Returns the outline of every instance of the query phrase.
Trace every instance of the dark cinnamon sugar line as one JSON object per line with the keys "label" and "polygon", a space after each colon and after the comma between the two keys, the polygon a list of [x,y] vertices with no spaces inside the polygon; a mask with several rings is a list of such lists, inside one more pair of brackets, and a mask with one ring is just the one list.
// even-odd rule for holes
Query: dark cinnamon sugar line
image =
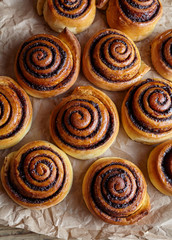
{"label": "dark cinnamon sugar line", "polygon": [[[55,154],[61,161],[63,165],[64,175],[62,183],[55,193],[48,197],[40,199],[38,199],[27,197],[18,192],[17,188],[16,187],[12,182],[10,176],[10,168],[8,169],[8,173],[6,177],[6,181],[14,195],[18,197],[22,202],[27,202],[33,204],[43,203],[52,199],[58,195],[61,191],[65,183],[66,179],[66,171],[65,166],[63,160],[59,154],[51,149],[43,146],[41,146],[39,147],[30,149],[25,153],[21,156],[21,160],[18,169],[20,173],[20,177],[22,180],[26,180],[24,178],[23,176],[24,172],[24,160],[29,153],[33,151],[42,150],[47,150]],[[39,190],[45,191],[49,189],[50,188],[45,187],[41,187],[43,188]],[[31,189],[35,189],[36,188],[32,188],[32,185],[28,183],[27,184],[28,187],[31,187]],[[53,187],[53,185],[50,186]],[[58,173],[58,168],[57,171]],[[26,183],[25,181],[24,182]]]}
{"label": "dark cinnamon sugar line", "polygon": [[[94,132],[96,133],[93,132],[93,135],[91,134],[85,137],[83,137],[77,136],[68,131],[68,130],[64,125],[64,119],[59,123],[58,114],[60,113],[57,113],[54,124],[54,130],[57,136],[60,140],[62,142],[66,145],[71,147],[72,148],[78,149],[81,150],[85,150],[94,149],[102,145],[107,141],[109,140],[109,139],[112,135],[114,131],[114,118],[112,114],[110,112],[109,115],[109,121],[106,133],[105,134],[103,137],[93,144],[80,146],[75,145],[70,142],[69,142],[65,139],[63,137],[60,133],[57,127],[58,124],[63,124],[62,125],[62,126],[70,136],[74,137],[76,139],[85,139],[93,137],[97,132],[96,132],[98,129]],[[81,100],[88,101],[84,99],[83,99],[79,99]],[[99,114],[99,118],[101,119],[102,118]],[[100,114],[102,113],[97,113]]]}
{"label": "dark cinnamon sugar line", "polygon": [[[101,69],[95,64],[93,56],[94,50],[99,41],[104,37],[107,37],[105,36],[110,35],[108,39],[106,41],[113,38],[112,34],[117,35],[124,37],[125,40],[126,38],[127,37],[123,35],[114,31],[109,31],[109,30],[107,31],[102,33],[94,39],[90,47],[89,56],[91,62],[92,70],[99,76],[105,80],[105,81],[114,83],[115,82],[122,82],[122,80],[118,81],[120,80],[112,80],[109,78],[108,78],[103,74]],[[107,66],[113,70],[121,70],[129,68],[134,64],[137,59],[136,53],[134,48],[133,46],[134,54],[134,58],[132,62],[128,65],[124,67],[117,67],[113,66],[106,61],[103,52],[103,47],[101,47],[100,55],[101,59],[104,63]],[[124,81],[126,82],[126,79],[123,80]],[[131,79],[127,80],[130,81]]]}
{"label": "dark cinnamon sugar line", "polygon": [[[56,50],[53,48],[45,44],[39,44],[39,47],[41,48],[32,49],[34,50],[30,53],[29,60],[31,65],[37,70],[45,70],[49,69],[54,66],[56,58]],[[50,64],[49,65],[41,66],[40,66],[33,61],[33,55],[37,53],[38,53],[37,59],[38,61],[43,60],[44,60],[48,57],[50,56],[48,55],[47,51],[40,47],[43,47],[48,48],[51,52],[52,56],[52,60]],[[26,59],[28,51],[30,51],[30,49],[27,49],[24,54],[23,59],[27,60]],[[29,65],[28,67],[27,62],[25,62],[25,68],[28,69],[29,69]],[[40,51],[43,55],[44,56],[39,57]],[[60,58],[62,59],[62,54],[59,50],[60,54]],[[32,45],[32,48],[37,47],[37,45]],[[32,74],[36,74],[36,72],[32,71],[30,71],[34,73]],[[38,72],[37,75],[38,76],[39,76]],[[50,74],[49,72],[48,74]]]}
{"label": "dark cinnamon sugar line", "polygon": [[33,204],[43,203],[48,201],[52,199],[58,195],[61,191],[65,183],[65,179],[66,175],[64,178],[62,183],[60,187],[55,193],[50,196],[46,198],[40,199],[30,198],[23,195],[19,193],[14,185],[11,181],[10,177],[10,173],[8,171],[8,174],[6,178],[9,178],[6,181],[10,188],[12,192],[16,197],[20,199],[20,201]]}
{"label": "dark cinnamon sugar line", "polygon": [[[54,41],[53,40],[46,37],[38,37],[40,38],[36,38],[30,41],[25,42],[22,46],[18,55],[17,62],[17,69],[20,76],[25,83],[30,87],[38,91],[50,91],[59,88],[63,87],[69,83],[75,72],[74,64],[68,76],[66,76],[64,80],[63,80],[59,83],[52,86],[50,86],[38,85],[30,81],[25,76],[20,67],[19,60],[21,58],[21,54],[23,50],[25,47],[33,42],[35,42],[33,45],[29,46],[29,49],[26,51],[29,51],[32,46],[36,46],[37,47],[43,45],[41,46],[45,46],[52,50],[52,46],[45,45],[42,43],[37,43],[35,41],[43,40],[49,42],[54,45],[55,45],[56,48],[59,49],[61,56],[61,62],[57,69],[50,73],[46,74],[39,74],[34,72],[30,70],[26,62],[24,62],[25,70],[35,77],[38,78],[42,79],[52,77],[58,74],[59,70],[60,71],[64,64],[67,57],[66,54],[62,48]],[[37,67],[37,69],[40,69],[40,67]],[[55,58],[57,56],[54,56],[54,60]],[[24,60],[26,57],[25,55],[25,57]]]}
{"label": "dark cinnamon sugar line", "polygon": [[[132,174],[135,179],[136,184],[137,186],[136,191],[133,198],[129,201],[125,203],[120,203],[120,201],[126,200],[128,196],[129,197],[133,190],[131,184],[131,189],[129,194],[124,197],[120,198],[116,197],[118,196],[113,196],[109,194],[108,190],[106,187],[107,194],[105,195],[102,189],[105,186],[100,186],[101,194],[102,199],[111,207],[113,207],[115,212],[115,209],[119,209],[128,207],[128,206],[133,204],[136,200],[140,190],[141,190],[139,176],[137,176],[137,175],[133,169],[128,166],[124,164],[118,163],[112,163],[102,168],[98,171],[97,171],[92,180],[90,187],[91,196],[93,201],[94,201],[95,205],[99,210],[112,217],[113,217],[113,212],[110,212],[106,207],[102,205],[101,200],[95,193],[94,187],[95,188],[100,187],[95,185],[96,179],[101,177],[101,184],[103,181],[104,176],[99,174],[103,171],[103,170],[107,168],[107,174],[112,173],[113,176],[113,171],[118,170],[119,168],[112,170],[108,170],[108,167],[114,166],[115,167],[117,165],[123,166],[129,170]],[[124,170],[124,172],[119,174],[120,178],[121,176],[123,180],[124,178],[125,173],[126,175],[130,181],[130,183],[132,182],[130,176]],[[119,200],[119,203],[114,203],[113,200]]]}
{"label": "dark cinnamon sugar line", "polygon": [[[96,127],[92,133],[86,136],[80,136],[74,135],[71,131],[70,133],[65,123],[65,116],[66,112],[68,109],[64,111],[61,122],[61,124],[64,130],[71,136],[72,136],[77,139],[85,139],[94,137],[99,130],[99,129],[101,125],[102,119],[101,112],[99,108],[98,104],[97,104],[92,101],[87,100],[83,99],[76,99],[72,101],[69,102],[74,102],[74,104],[71,108],[78,106],[82,108],[85,108],[89,112],[91,117],[91,121],[89,125],[86,128],[78,129],[72,125],[72,124],[69,117],[68,122],[68,124],[74,129],[81,131],[81,132],[86,130],[89,129],[92,124],[94,120],[94,114],[92,110],[88,105],[87,105],[83,103],[87,103],[87,102],[91,104],[97,112],[98,114],[98,123]],[[84,112],[82,112],[80,113],[84,115]],[[71,112],[71,116],[73,113],[74,112]],[[58,115],[57,113],[57,117],[58,119]],[[58,125],[58,123],[55,124]]]}
{"label": "dark cinnamon sugar line", "polygon": [[[126,108],[127,108],[128,114],[131,120],[137,127],[143,131],[147,132],[151,132],[152,133],[157,134],[161,133],[161,129],[151,129],[144,125],[143,124],[143,123],[138,120],[133,111],[133,102],[132,100],[134,95],[138,88],[145,84],[145,83],[149,82],[153,82],[153,80],[151,79],[146,79],[148,80],[144,81],[138,85],[134,87],[133,88],[130,92],[129,95],[128,99],[125,104]],[[144,113],[145,113],[145,115],[152,119],[154,119],[156,122],[161,121],[166,121],[172,119],[172,114],[169,118],[165,118],[164,120],[161,118],[155,118],[155,117],[150,115],[146,110],[143,105],[142,100],[144,93],[149,89],[146,89],[142,94],[140,97],[139,104],[139,105]],[[166,91],[168,89],[170,96],[172,102],[172,90],[171,88],[170,90],[168,85],[164,83],[164,87]],[[155,85],[154,85],[150,88],[159,87],[158,82],[158,81],[156,81]],[[172,107],[170,107],[170,109],[165,111],[165,115],[169,112],[171,112]],[[169,130],[169,129],[167,130],[163,130],[163,132],[168,132]],[[161,82],[159,82],[159,83],[163,83]]]}
{"label": "dark cinnamon sugar line", "polygon": [[[165,115],[166,115],[172,112],[172,106],[171,106],[167,109],[162,111],[158,110],[160,111],[154,109],[149,105],[149,106],[152,110],[157,112],[159,114],[163,114],[164,117],[163,118],[159,118],[151,115],[149,113],[145,108],[143,102],[143,100],[144,96],[148,89],[147,89],[141,93],[139,100],[139,105],[144,113],[145,113],[145,115],[156,121],[163,121],[161,122],[166,121],[172,119],[172,114],[171,116],[166,118]],[[150,101],[150,97],[151,98],[153,94],[158,93],[164,96],[165,100],[163,103],[158,101],[158,98],[156,102],[156,103],[161,106],[164,106],[166,103],[168,99],[167,98],[167,94],[171,94],[166,91],[167,88],[165,87],[162,89],[165,91],[159,90],[161,89],[156,89],[151,92],[152,93],[148,96],[147,100],[149,104]],[[149,89],[153,89],[154,87],[158,87],[158,85],[153,85],[155,86],[149,87]],[[171,101],[172,103],[172,98]]]}
{"label": "dark cinnamon sugar line", "polygon": [[[29,171],[31,167],[32,162],[37,158],[38,157],[37,156],[32,158],[31,160],[30,158],[30,162],[28,166],[28,173],[30,177],[34,180],[38,182],[44,182],[48,180],[51,176],[53,171],[53,167],[51,162],[49,162],[53,160],[52,159],[50,155],[42,154],[38,156],[39,157],[44,157],[47,159],[39,160],[34,164],[34,170],[32,167],[31,171]],[[46,165],[49,169],[50,173],[48,177],[42,180],[39,180],[35,178],[32,174],[33,172],[38,176],[42,176],[44,175],[40,175],[37,171],[37,165],[38,165],[41,164]],[[49,185],[48,186],[47,190],[51,188],[51,186],[54,186],[55,182],[54,180],[54,182]],[[56,165],[56,169],[57,173],[55,181],[56,180],[57,180],[58,176],[58,169]],[[38,189],[36,185],[36,189],[35,187],[32,189],[37,190],[35,189],[40,190],[42,189]]]}
{"label": "dark cinnamon sugar line", "polygon": [[[9,100],[7,98],[2,92],[0,92],[0,96],[1,94],[7,101],[10,107],[10,114],[7,121],[2,125],[0,127],[1,130],[7,123],[8,125],[9,120],[10,121],[12,114],[12,107]],[[1,120],[4,114],[4,111],[5,107],[2,101],[0,101],[0,107],[1,111],[0,120]]]}
{"label": "dark cinnamon sugar line", "polygon": [[[57,12],[59,15],[69,18],[74,19],[81,16],[87,11],[91,4],[91,0],[87,0],[87,5],[86,3],[82,9],[79,9],[79,8],[82,4],[82,0],[78,0],[78,5],[76,5],[76,1],[75,1],[73,8],[71,3],[71,7],[67,7],[66,4],[65,6],[61,0],[58,1],[60,7],[60,9],[56,3],[56,0],[53,0],[53,4],[54,8]],[[77,7],[79,12],[74,14],[71,12],[76,9],[77,9]],[[65,12],[67,9],[68,11],[68,13]],[[64,9],[64,12],[63,11],[62,13],[62,9]]]}
{"label": "dark cinnamon sugar line", "polygon": [[172,65],[170,65],[170,62],[169,64],[168,59],[166,59],[165,55],[165,51],[167,42],[171,40],[171,44],[169,45],[171,45],[169,50],[170,52],[171,58],[172,56],[172,37],[170,37],[166,39],[162,44],[160,50],[162,59],[165,64],[168,68],[172,69]]}
{"label": "dark cinnamon sugar line", "polygon": [[[70,11],[69,12],[76,9],[80,7],[82,3],[82,0],[78,0],[74,2],[69,0],[68,1],[66,0],[66,2],[63,2],[63,0],[61,1],[62,0],[58,0],[58,3],[60,7],[66,11]],[[71,2],[70,3],[70,4],[67,3]],[[58,7],[57,4],[56,7]]]}
{"label": "dark cinnamon sugar line", "polygon": [[[2,101],[0,101],[0,120],[1,120],[4,114],[4,105]],[[0,95],[2,95],[6,98],[3,94],[3,93],[0,92]],[[1,129],[1,125],[0,127]]]}
{"label": "dark cinnamon sugar line", "polygon": [[[55,162],[51,157],[52,156],[49,156],[45,154],[43,155],[39,155],[39,157],[43,156],[50,159],[55,164],[56,168],[56,173],[57,173],[55,178],[54,181],[52,181],[49,185],[41,187],[39,186],[34,185],[27,180],[24,169],[24,164],[25,160],[22,156],[21,160],[21,163],[18,168],[19,174],[20,172],[20,177],[25,184],[31,189],[37,191],[44,191],[48,190],[53,187],[56,183],[58,179],[59,174],[58,173],[58,168]],[[50,167],[50,172],[52,173],[51,167],[49,162],[47,160],[44,160],[40,162],[43,163],[47,166]],[[45,178],[43,181],[39,181],[32,176],[29,171],[29,166],[27,169],[29,174],[31,178],[37,182],[45,182],[46,180]],[[32,162],[35,158],[32,158],[34,159],[31,159]],[[51,174],[48,176],[51,177]],[[37,155],[36,157],[38,157]]]}
{"label": "dark cinnamon sugar line", "polygon": [[[132,7],[140,9],[147,9],[151,7],[155,2],[155,0],[152,0],[152,3],[148,4],[150,5],[146,5],[138,4],[136,1],[132,0],[126,0]],[[145,3],[147,0],[141,0],[139,1]]]}
{"label": "dark cinnamon sugar line", "polygon": [[172,146],[170,146],[166,151],[164,154],[161,164],[161,167],[165,177],[168,182],[172,185],[172,175],[171,168],[169,168],[170,163],[171,165],[172,157]]}
{"label": "dark cinnamon sugar line", "polygon": [[[41,37],[27,42],[28,46],[24,44],[21,48],[19,53],[18,56],[17,62],[18,64],[18,71],[21,72],[22,72],[19,59],[22,59],[26,72],[27,72],[37,78],[48,78],[57,75],[64,65],[67,57],[66,52],[54,41],[46,37],[45,38]],[[49,64],[50,71],[51,71],[51,67],[54,65],[56,57],[56,50],[57,52],[57,49],[60,54],[60,63],[57,68],[53,71],[45,74],[43,73],[40,74],[40,73],[35,72],[31,69],[29,67],[26,60],[28,55],[28,52],[33,51],[29,54],[32,54],[36,52],[34,51],[41,51],[37,49],[39,48],[37,47],[45,47],[51,51],[53,57],[52,60],[51,64]],[[35,67],[36,70],[44,70],[49,68],[47,67],[41,67],[34,64],[31,58],[31,60],[32,66]],[[55,47],[52,46],[38,41],[43,41],[41,40],[46,41],[54,45]],[[33,43],[31,46],[30,44],[33,42]],[[24,54],[23,52],[24,50]]]}
{"label": "dark cinnamon sugar line", "polygon": [[[23,95],[20,90],[18,90],[12,83],[9,87],[17,94],[18,98],[18,99],[20,102],[22,112],[22,116],[21,117],[20,122],[17,127],[10,132],[9,132],[6,134],[0,136],[0,140],[2,140],[6,138],[12,137],[13,136],[19,132],[23,126],[26,118],[26,111],[27,105],[25,97]],[[4,96],[7,100],[10,106],[10,114],[8,119],[7,122],[2,125],[1,128],[5,126],[10,122],[13,110],[11,105],[8,99]],[[1,92],[0,94],[2,94]]]}
{"label": "dark cinnamon sugar line", "polygon": [[78,0],[73,1],[65,0],[64,0],[64,4],[67,5],[69,5],[70,6],[78,3]]}
{"label": "dark cinnamon sugar line", "polygon": [[[135,56],[129,64],[123,67],[118,67],[113,65],[108,62],[108,58],[107,60],[104,53],[105,45],[109,40],[113,39],[113,36],[112,38],[108,38],[102,45],[100,49],[100,58],[105,65],[109,68],[113,70],[122,70],[127,69],[133,66],[133,65],[136,61],[137,59],[135,50],[133,47],[134,52],[134,56]],[[120,61],[111,54],[110,48],[113,43],[118,42],[122,43],[126,48],[126,52],[128,48],[128,47],[126,43],[125,42],[121,40],[116,39],[112,41],[109,45],[108,50],[109,56],[111,56],[111,58],[115,61],[119,63],[122,63],[126,61],[130,60],[131,54],[130,52],[130,54],[127,58],[122,61]]]}
{"label": "dark cinnamon sugar line", "polygon": [[[146,8],[142,7],[142,5],[139,5],[130,0],[127,0],[128,3],[131,4],[131,10],[129,9],[123,0],[118,0],[119,4],[120,7],[123,12],[127,18],[131,19],[134,22],[142,22],[142,23],[150,21],[155,18],[158,14],[160,10],[160,5],[158,0],[157,1],[153,0],[153,4],[150,4],[148,8],[147,6]],[[143,9],[146,10],[142,13],[138,12],[134,12],[133,8],[139,9]],[[152,7],[154,3],[158,5],[154,8]]]}
{"label": "dark cinnamon sugar line", "polygon": [[[130,193],[122,197],[117,196],[113,195],[109,189],[108,185],[110,181],[117,177],[117,178],[121,178],[124,184],[124,187],[120,189],[116,189],[116,184],[113,186],[116,192],[122,194],[120,193],[124,193],[127,189],[128,188],[127,184],[127,180],[126,177],[131,181],[131,179],[129,175],[124,170],[119,168],[114,168],[116,169],[107,170],[107,172],[106,173],[101,175],[102,179],[101,189],[102,195],[105,197],[103,198],[108,198],[109,201],[110,199],[110,198],[114,200],[120,200],[120,201],[124,200],[130,195],[131,191],[130,192]],[[104,189],[105,191],[103,191]],[[106,192],[106,195],[105,193]]]}

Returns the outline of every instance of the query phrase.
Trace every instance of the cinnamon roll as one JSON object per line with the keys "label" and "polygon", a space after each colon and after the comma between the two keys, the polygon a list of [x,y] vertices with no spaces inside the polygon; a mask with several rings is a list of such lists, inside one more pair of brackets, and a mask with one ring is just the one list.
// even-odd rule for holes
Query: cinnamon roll
{"label": "cinnamon roll", "polygon": [[166,195],[172,196],[172,140],[165,141],[167,142],[162,143],[153,149],[150,154],[148,160],[147,165],[148,169],[148,173],[151,181],[154,186],[161,192]]}
{"label": "cinnamon roll", "polygon": [[5,149],[13,146],[16,144],[26,135],[30,128],[32,120],[32,106],[30,100],[28,96],[22,88],[12,79],[8,77],[4,76],[0,76],[0,149]]}
{"label": "cinnamon roll", "polygon": [[88,80],[94,84],[99,87],[107,90],[114,91],[124,90],[128,88],[136,82],[140,80],[150,69],[145,63],[141,60],[139,52],[134,42],[123,33],[117,30],[111,29],[104,29],[92,36],[85,46],[83,54],[82,65],[83,70],[84,74]]}
{"label": "cinnamon roll", "polygon": [[87,29],[92,23],[95,17],[96,11],[96,5],[95,0],[71,0],[73,1],[67,0],[38,0],[37,3],[37,10],[39,15],[43,15],[45,20],[52,30],[57,31],[57,32],[61,31],[66,27],[72,32],[75,34],[79,33]]}
{"label": "cinnamon roll", "polygon": [[55,96],[60,94],[68,90],[75,82],[78,76],[80,68],[80,56],[81,54],[80,45],[76,37],[68,30],[64,29],[57,37],[51,35],[43,34],[35,35],[30,38],[23,43],[20,47],[17,54],[15,62],[15,71],[17,79],[20,85],[31,95],[38,98],[43,98]]}
{"label": "cinnamon roll", "polygon": [[24,207],[36,209],[42,209],[50,207],[55,205],[62,201],[65,198],[69,191],[72,183],[73,174],[71,165],[69,160],[65,153],[52,144],[48,142],[42,141],[34,141],[25,145],[15,152],[11,153],[5,158],[3,166],[1,172],[1,179],[3,186],[10,198],[14,200],[18,204]]}
{"label": "cinnamon roll", "polygon": [[167,79],[172,81],[172,50],[171,52],[172,46],[172,29],[171,29],[162,33],[156,37],[154,39],[151,44],[151,57],[153,65],[157,72],[163,77]]}
{"label": "cinnamon roll", "polygon": [[136,222],[142,218],[147,215],[150,209],[150,203],[149,196],[147,192],[147,185],[143,175],[139,168],[131,162],[124,159],[111,157],[107,158],[103,158],[96,161],[90,166],[86,173],[84,178],[82,187],[83,197],[86,204],[91,213],[96,216],[100,218],[104,221],[111,224],[124,225],[132,224]]}
{"label": "cinnamon roll", "polygon": [[140,142],[148,144],[153,144],[161,142],[166,140],[172,137],[172,83],[166,80],[160,79],[146,79],[141,82],[134,85],[127,93],[122,105],[122,118],[123,126],[126,132],[131,139]]}
{"label": "cinnamon roll", "polygon": [[127,34],[133,41],[139,41],[144,39],[150,35],[153,30],[154,30],[155,26],[160,19],[162,15],[162,5],[160,1],[158,0],[110,0],[108,8],[106,13],[107,21],[109,25],[111,28],[115,28],[120,30]]}
{"label": "cinnamon roll", "polygon": [[117,135],[119,127],[119,121],[118,114],[116,108],[114,104],[109,97],[102,92],[90,86],[82,86],[76,88],[71,95],[65,98],[58,104],[54,110],[51,115],[50,124],[50,132],[55,144],[68,154],[76,158],[85,160],[98,156],[107,150],[111,145],[115,139]]}

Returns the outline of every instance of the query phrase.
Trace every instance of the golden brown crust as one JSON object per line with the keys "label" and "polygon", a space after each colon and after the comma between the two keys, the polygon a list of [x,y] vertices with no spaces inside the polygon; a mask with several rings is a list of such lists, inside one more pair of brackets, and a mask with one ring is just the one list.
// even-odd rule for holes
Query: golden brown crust
{"label": "golden brown crust", "polygon": [[24,207],[35,209],[42,209],[50,207],[56,205],[64,199],[68,193],[71,187],[73,175],[72,168],[69,160],[66,154],[52,144],[44,141],[35,141],[29,143],[25,145],[16,152],[11,153],[5,158],[3,166],[1,170],[1,179],[3,186],[10,197],[18,204]]}
{"label": "golden brown crust", "polygon": [[43,98],[55,96],[65,92],[74,84],[78,76],[80,68],[80,62],[81,50],[80,45],[77,39],[68,29],[64,29],[57,37],[51,35],[45,34],[34,35],[23,43],[20,47],[17,54],[15,62],[15,73],[18,81],[23,88],[31,95],[38,98]]}
{"label": "golden brown crust", "polygon": [[171,29],[162,33],[156,37],[154,39],[151,44],[151,57],[153,65],[157,72],[163,77],[169,80],[172,80],[172,55],[171,51],[172,41],[172,29]]}
{"label": "golden brown crust", "polygon": [[96,6],[98,9],[105,10],[107,8],[109,0],[96,0]]}
{"label": "golden brown crust", "polygon": [[128,135],[131,139],[136,141],[148,144],[153,144],[161,142],[166,140],[172,137],[172,103],[171,99],[172,89],[172,85],[169,81],[161,79],[147,79],[136,84],[130,89],[126,95],[122,105],[122,111],[121,109],[123,127]]}
{"label": "golden brown crust", "polygon": [[76,158],[85,160],[98,156],[107,150],[111,145],[115,139],[118,133],[119,127],[119,121],[118,114],[116,108],[114,104],[109,97],[102,92],[90,86],[82,86],[76,88],[70,96],[65,98],[58,104],[54,110],[51,115],[50,124],[50,132],[53,139],[57,146],[70,155]]}
{"label": "golden brown crust", "polygon": [[141,60],[139,52],[134,42],[123,33],[117,30],[113,29],[104,29],[92,36],[86,44],[84,49],[82,61],[82,67],[84,74],[88,80],[97,86],[104,89],[112,91],[117,91],[124,90],[128,88],[141,79],[150,69],[145,63]]}
{"label": "golden brown crust", "polygon": [[37,0],[37,10],[39,16],[40,14],[40,17],[43,13],[44,5],[46,0]]}
{"label": "golden brown crust", "polygon": [[172,196],[172,140],[169,140],[159,145],[152,150],[149,156],[147,164],[148,169],[148,173],[151,181],[154,186],[161,192],[166,195]]}
{"label": "golden brown crust", "polygon": [[110,157],[108,158],[103,158],[96,161],[90,166],[86,173],[84,178],[82,187],[83,197],[86,204],[91,213],[96,216],[100,218],[104,221],[112,224],[123,225],[133,224],[146,215],[147,215],[150,209],[150,202],[149,197],[147,193],[147,185],[143,175],[141,171],[132,163],[124,159]]}
{"label": "golden brown crust", "polygon": [[106,14],[108,24],[111,28],[115,28],[120,30],[127,34],[133,41],[139,41],[144,39],[150,35],[153,30],[154,30],[155,26],[160,19],[162,15],[162,5],[160,1],[159,0],[155,0],[139,1],[135,0],[131,2],[123,0],[110,0],[108,8]]}
{"label": "golden brown crust", "polygon": [[89,0],[91,1],[86,0],[76,1],[64,1],[43,0],[45,1],[38,0],[37,5],[37,9],[39,16],[43,11],[43,13],[45,20],[51,28],[55,31],[59,32],[63,30],[66,27],[72,32],[75,34],[79,33],[83,31],[89,27],[92,23],[94,19],[96,11],[96,7],[95,0]]}
{"label": "golden brown crust", "polygon": [[8,77],[4,76],[0,76],[0,149],[5,149],[15,145],[26,135],[30,128],[32,121],[32,106],[30,100],[28,96],[22,88],[12,79]]}

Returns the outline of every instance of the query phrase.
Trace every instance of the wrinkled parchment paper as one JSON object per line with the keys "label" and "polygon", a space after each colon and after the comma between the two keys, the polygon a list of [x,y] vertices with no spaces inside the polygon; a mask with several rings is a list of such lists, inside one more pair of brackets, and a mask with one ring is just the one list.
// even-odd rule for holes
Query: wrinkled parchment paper
{"label": "wrinkled parchment paper", "polygon": [[[105,223],[99,219],[92,216],[86,207],[82,197],[81,187],[84,174],[90,165],[95,159],[84,161],[74,159],[70,157],[74,172],[74,179],[72,189],[66,198],[58,205],[45,210],[34,210],[26,209],[14,203],[7,195],[4,191],[0,182],[0,224],[8,225],[13,227],[22,228],[43,234],[64,239],[111,239],[115,240],[126,239],[155,239],[159,240],[166,239],[172,239],[172,198],[162,194],[152,186],[148,177],[146,166],[148,156],[153,147],[144,145],[130,140],[124,131],[121,123],[119,134],[116,141],[101,157],[112,156],[122,157],[132,161],[141,169],[146,179],[151,202],[151,212],[144,218],[135,225],[127,226],[115,226]],[[39,17],[36,12],[36,0],[0,0],[0,75],[5,75],[16,79],[14,73],[14,59],[20,43],[34,34],[45,33],[56,35],[47,25],[44,21],[43,17]],[[49,132],[49,117],[52,110],[62,97],[68,95],[77,85],[91,85],[84,77],[81,73],[75,85],[66,93],[58,97],[40,100],[31,97],[34,112],[33,115],[33,122],[29,132],[20,143],[9,149],[0,151],[0,167],[1,167],[5,156],[10,152],[18,149],[27,142],[34,140],[46,140],[52,142]],[[140,51],[142,59],[153,68],[145,77],[160,77],[154,70],[150,58],[150,41],[158,34],[172,27],[170,22],[172,18],[172,0],[162,0],[164,13],[151,36],[145,40],[136,44]],[[83,49],[84,44],[95,32],[108,26],[107,25],[104,12],[97,10],[96,17],[91,27],[86,31],[77,35]],[[113,92],[103,91],[109,95],[116,105],[120,116],[120,110],[122,101],[126,92]]]}

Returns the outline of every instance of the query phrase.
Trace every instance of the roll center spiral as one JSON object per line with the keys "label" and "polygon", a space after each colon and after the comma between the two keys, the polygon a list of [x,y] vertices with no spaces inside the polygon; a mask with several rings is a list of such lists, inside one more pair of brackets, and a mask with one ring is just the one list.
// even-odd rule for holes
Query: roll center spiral
{"label": "roll center spiral", "polygon": [[43,176],[44,174],[44,176],[48,174],[49,176],[49,171],[50,173],[49,169],[45,164],[39,163],[36,168],[36,171],[35,171],[39,176]]}
{"label": "roll center spiral", "polygon": [[40,60],[44,59],[47,55],[45,52],[40,51],[38,52],[37,52],[36,56],[37,54],[37,59]]}
{"label": "roll center spiral", "polygon": [[113,43],[111,46],[111,51],[112,55],[116,56],[115,55],[116,53],[121,54],[125,53],[126,52],[126,48],[125,44],[122,43],[118,41],[118,42]]}
{"label": "roll center spiral", "polygon": [[90,123],[91,121],[91,117],[88,111],[85,110],[84,112],[82,111],[76,111],[71,114],[70,119],[72,126],[73,126],[78,129],[82,129],[87,127]]}
{"label": "roll center spiral", "polygon": [[29,171],[31,176],[36,180],[36,179],[40,181],[40,180],[42,181],[46,179],[50,176],[52,171],[55,171],[55,167],[53,166],[48,158],[42,157],[36,157],[32,160],[31,161],[29,167]]}
{"label": "roll center spiral", "polygon": [[156,92],[152,93],[149,99],[150,106],[153,108],[151,109],[153,109],[160,112],[167,110],[169,107],[170,109],[171,104],[171,100],[169,95],[164,93],[165,92],[160,91],[162,92]]}
{"label": "roll center spiral", "polygon": [[120,177],[116,177],[114,180],[114,189],[117,191],[121,190],[125,188],[125,184],[124,180]]}

